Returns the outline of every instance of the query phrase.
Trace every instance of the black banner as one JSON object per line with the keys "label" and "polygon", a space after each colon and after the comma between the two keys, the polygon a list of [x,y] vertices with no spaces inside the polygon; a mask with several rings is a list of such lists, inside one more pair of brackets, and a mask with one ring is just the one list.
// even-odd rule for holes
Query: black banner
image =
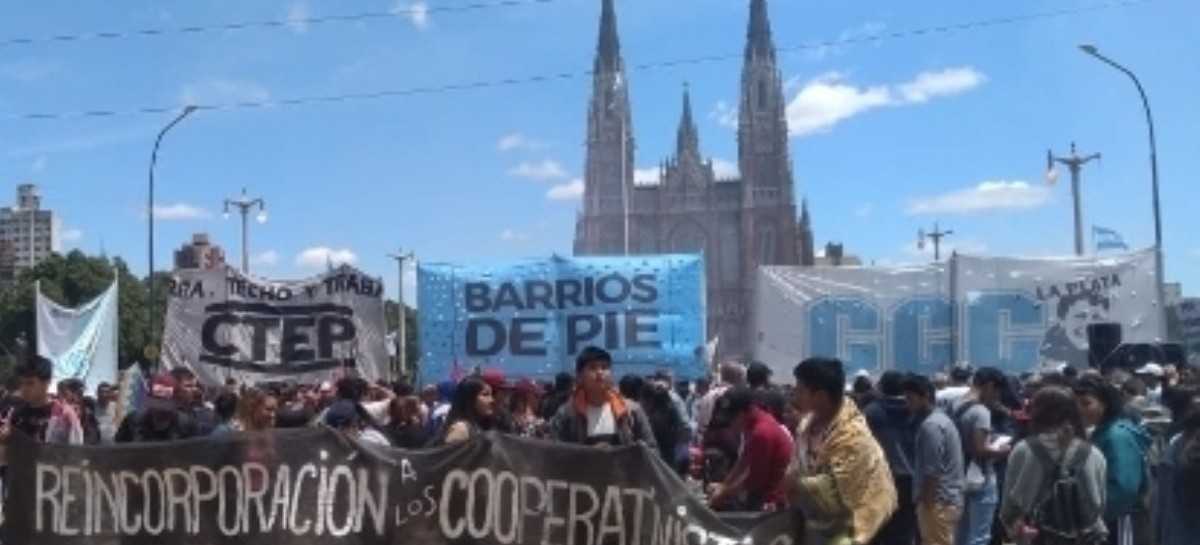
{"label": "black banner", "polygon": [[726,523],[697,500],[667,466],[643,446],[603,450],[489,434],[465,443],[432,450],[408,451],[357,444],[330,430],[297,430],[158,444],[99,447],[73,447],[37,444],[18,437],[8,447],[9,487],[3,543],[69,544],[274,545],[362,544],[611,545],[792,545],[790,516],[782,513],[750,525]]}

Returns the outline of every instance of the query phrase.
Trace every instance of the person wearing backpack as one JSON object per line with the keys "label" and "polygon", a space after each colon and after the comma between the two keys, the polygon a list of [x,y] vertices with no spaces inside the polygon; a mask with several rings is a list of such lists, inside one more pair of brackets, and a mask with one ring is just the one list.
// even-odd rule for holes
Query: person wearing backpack
{"label": "person wearing backpack", "polygon": [[1102,545],[1107,538],[1107,530],[1103,520],[1106,489],[1106,462],[1102,453],[1087,441],[1076,399],[1070,390],[1058,386],[1040,389],[1030,404],[1029,435],[1012,450],[1003,485],[1003,500],[999,513],[1001,521],[1018,543],[1037,545]]}
{"label": "person wearing backpack", "polygon": [[995,462],[1009,455],[1010,447],[1007,443],[990,446],[989,439],[993,433],[992,407],[997,407],[1009,385],[1008,379],[1000,370],[990,367],[979,368],[973,378],[971,389],[961,398],[951,404],[950,415],[958,429],[962,443],[965,482],[964,509],[957,526],[955,544],[960,545],[987,545],[991,540],[991,530],[994,516],[999,500]]}
{"label": "person wearing backpack", "polygon": [[1074,389],[1083,424],[1092,430],[1091,441],[1106,458],[1106,498],[1104,519],[1109,532],[1109,545],[1145,545],[1134,540],[1134,528],[1131,517],[1138,509],[1146,504],[1151,483],[1151,477],[1146,458],[1152,438],[1143,428],[1125,416],[1121,393],[1101,376],[1090,375],[1081,378]]}

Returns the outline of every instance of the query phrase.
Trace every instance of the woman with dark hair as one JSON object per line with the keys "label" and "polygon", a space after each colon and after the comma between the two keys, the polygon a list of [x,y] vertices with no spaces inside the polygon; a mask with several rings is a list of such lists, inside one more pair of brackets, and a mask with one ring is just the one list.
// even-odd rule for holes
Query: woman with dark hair
{"label": "woman with dark hair", "polygon": [[1145,430],[1126,417],[1122,395],[1117,388],[1101,377],[1088,374],[1079,380],[1074,389],[1082,421],[1091,431],[1091,440],[1104,456],[1106,463],[1106,499],[1104,519],[1109,532],[1109,543],[1115,545],[1132,545],[1134,541],[1134,526],[1131,516],[1144,511],[1145,503],[1141,501],[1143,492],[1149,485],[1145,456],[1151,440]]}
{"label": "woman with dark hair", "polygon": [[[1009,534],[1022,542],[1050,545],[1064,544],[1087,545],[1103,543],[1106,532],[1104,520],[1106,462],[1101,452],[1087,442],[1076,399],[1070,390],[1059,387],[1045,387],[1038,391],[1030,404],[1029,435],[1012,450],[1005,476],[999,515]],[[1054,476],[1056,467],[1072,471],[1080,486],[1080,496],[1069,503],[1082,509],[1083,513],[1077,513],[1081,535],[1067,540],[1058,540],[1050,530],[1068,530],[1063,528],[1050,529],[1040,524],[1038,516],[1052,483],[1046,478]]]}
{"label": "woman with dark hair", "polygon": [[397,396],[391,400],[389,425],[385,427],[385,431],[392,445],[403,449],[418,449],[426,443],[426,431],[421,413],[420,400],[414,396]]}
{"label": "woman with dark hair", "polygon": [[1188,393],[1192,394],[1187,406],[1178,401],[1178,434],[1172,437],[1163,453],[1158,469],[1158,494],[1157,498],[1159,527],[1159,545],[1194,545],[1200,533],[1200,396],[1194,388],[1188,388]]}
{"label": "woman with dark hair", "polygon": [[450,444],[463,442],[480,433],[491,429],[494,410],[494,401],[492,387],[479,376],[470,376],[463,379],[457,386],[443,427],[435,442],[439,444]]}

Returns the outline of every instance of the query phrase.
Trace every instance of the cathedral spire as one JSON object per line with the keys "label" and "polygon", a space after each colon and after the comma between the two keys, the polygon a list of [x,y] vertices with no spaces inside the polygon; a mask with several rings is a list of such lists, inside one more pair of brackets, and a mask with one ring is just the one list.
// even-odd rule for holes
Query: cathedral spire
{"label": "cathedral spire", "polygon": [[620,46],[614,4],[614,0],[602,0],[602,6],[599,37],[594,71],[598,73],[607,72],[611,73],[621,71],[622,67],[620,52]]}
{"label": "cathedral spire", "polygon": [[693,154],[699,158],[699,142],[698,131],[693,116],[691,103],[689,86],[685,82],[683,96],[683,108],[677,134],[677,156],[681,157],[687,154]]}
{"label": "cathedral spire", "polygon": [[746,60],[756,59],[767,59],[774,62],[775,50],[771,33],[771,28],[766,4],[766,0],[751,0],[750,17],[748,28],[748,38],[745,53]]}

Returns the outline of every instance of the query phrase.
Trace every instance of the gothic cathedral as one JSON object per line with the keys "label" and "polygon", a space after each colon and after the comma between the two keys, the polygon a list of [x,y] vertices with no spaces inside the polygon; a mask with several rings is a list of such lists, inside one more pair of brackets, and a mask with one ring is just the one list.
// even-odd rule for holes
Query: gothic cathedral
{"label": "gothic cathedral", "polygon": [[719,338],[718,353],[723,358],[748,356],[754,345],[755,274],[759,265],[812,265],[814,261],[813,236],[806,205],[797,220],[795,191],[789,149],[785,99],[765,0],[752,0],[741,80],[738,127],[738,162],[740,177],[725,180],[716,176],[711,159],[703,157],[689,97],[685,88],[674,156],[661,163],[658,183],[634,183],[635,151],[628,83],[621,54],[613,0],[602,0],[599,37],[589,109],[583,206],[577,221],[574,251],[576,255],[623,255],[665,253],[699,253],[706,261],[708,338]]}

